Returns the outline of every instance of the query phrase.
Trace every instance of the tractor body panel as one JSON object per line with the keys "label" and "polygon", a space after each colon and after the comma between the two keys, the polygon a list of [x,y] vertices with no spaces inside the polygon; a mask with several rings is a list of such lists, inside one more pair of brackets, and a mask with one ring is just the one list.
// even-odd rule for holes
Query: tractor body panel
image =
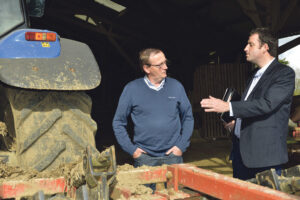
{"label": "tractor body panel", "polygon": [[[100,83],[101,77],[98,65],[90,49],[86,44],[68,39],[60,38],[61,47],[61,51],[59,56],[51,58],[24,58],[12,59],[10,58],[0,59],[0,80],[8,85],[21,88],[47,90],[89,90],[97,87]],[[41,43],[40,41],[35,43]]]}

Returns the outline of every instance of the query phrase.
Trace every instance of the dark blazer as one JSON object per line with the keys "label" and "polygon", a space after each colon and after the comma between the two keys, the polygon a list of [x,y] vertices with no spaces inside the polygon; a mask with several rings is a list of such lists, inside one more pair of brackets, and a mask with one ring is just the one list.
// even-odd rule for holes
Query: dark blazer
{"label": "dark blazer", "polygon": [[[241,101],[231,102],[234,117],[238,118],[242,118],[240,141],[240,151],[243,162],[248,168],[258,168],[279,165],[287,162],[288,160],[286,139],[288,131],[288,122],[290,111],[290,107],[295,85],[295,73],[293,69],[280,63],[276,60],[274,60],[263,74],[246,101]],[[242,96],[242,100],[244,100],[252,80],[252,76]]]}

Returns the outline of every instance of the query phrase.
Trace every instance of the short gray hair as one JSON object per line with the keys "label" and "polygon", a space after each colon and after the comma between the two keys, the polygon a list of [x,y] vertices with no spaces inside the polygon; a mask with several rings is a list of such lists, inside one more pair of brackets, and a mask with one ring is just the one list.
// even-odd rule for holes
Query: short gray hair
{"label": "short gray hair", "polygon": [[148,48],[141,50],[139,53],[139,61],[141,70],[143,71],[143,66],[145,65],[149,65],[149,60],[150,56],[154,54],[155,55],[161,52],[162,52],[162,50],[155,48]]}

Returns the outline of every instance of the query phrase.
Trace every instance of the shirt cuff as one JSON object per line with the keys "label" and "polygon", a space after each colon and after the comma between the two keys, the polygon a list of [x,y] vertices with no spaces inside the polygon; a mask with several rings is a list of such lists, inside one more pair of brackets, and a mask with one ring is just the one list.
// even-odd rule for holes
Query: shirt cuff
{"label": "shirt cuff", "polygon": [[230,112],[229,110],[229,114],[232,118],[234,115],[232,108],[231,102],[229,102]]}

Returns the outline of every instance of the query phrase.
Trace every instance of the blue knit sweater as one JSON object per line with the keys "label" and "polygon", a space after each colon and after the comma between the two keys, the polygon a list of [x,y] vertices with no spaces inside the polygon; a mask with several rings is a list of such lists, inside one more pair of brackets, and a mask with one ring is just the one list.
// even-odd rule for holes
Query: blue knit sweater
{"label": "blue knit sweater", "polygon": [[[142,78],[132,81],[126,85],[120,97],[119,102],[113,121],[113,127],[116,138],[122,149],[132,155],[138,147],[142,149],[152,156],[164,156],[167,151],[174,146],[177,146],[183,153],[189,145],[194,123],[191,106],[183,87],[177,80],[167,77],[163,88],[158,91],[153,90],[148,87]],[[131,141],[128,135],[126,127],[127,125],[127,118],[130,114],[134,125],[134,134],[133,141]]]}

